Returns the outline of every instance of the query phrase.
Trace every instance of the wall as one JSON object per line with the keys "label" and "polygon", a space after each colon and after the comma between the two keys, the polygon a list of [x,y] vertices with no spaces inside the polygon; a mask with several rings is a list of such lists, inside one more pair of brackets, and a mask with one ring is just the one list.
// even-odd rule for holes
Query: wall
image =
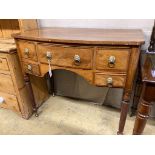
{"label": "wall", "polygon": [[41,27],[78,27],[83,28],[81,27],[94,28],[119,28],[128,29],[126,28],[136,29],[134,28],[142,29],[145,35],[145,39],[146,41],[145,46],[141,47],[144,49],[147,49],[149,42],[150,38],[150,34],[151,34],[154,21],[153,19],[45,19],[38,20]]}

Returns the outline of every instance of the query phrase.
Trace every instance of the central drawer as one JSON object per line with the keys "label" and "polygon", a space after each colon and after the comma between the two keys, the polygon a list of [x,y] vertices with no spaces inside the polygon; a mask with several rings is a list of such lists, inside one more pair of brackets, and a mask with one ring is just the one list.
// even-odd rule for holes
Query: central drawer
{"label": "central drawer", "polygon": [[93,50],[93,48],[85,47],[78,46],[80,47],[67,46],[48,44],[38,44],[37,47],[37,49],[39,60],[42,63],[48,63],[48,61],[47,54],[51,56],[51,64],[53,65],[65,67],[77,68],[86,69],[92,69]]}

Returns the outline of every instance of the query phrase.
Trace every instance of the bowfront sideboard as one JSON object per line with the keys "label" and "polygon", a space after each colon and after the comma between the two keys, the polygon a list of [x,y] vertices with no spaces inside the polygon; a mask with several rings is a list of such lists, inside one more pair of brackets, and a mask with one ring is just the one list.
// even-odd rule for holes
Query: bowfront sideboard
{"label": "bowfront sideboard", "polygon": [[[31,74],[39,77],[43,77],[47,74],[52,74],[51,70],[59,69],[63,69],[71,71],[79,75],[91,84],[100,87],[119,88],[123,88],[124,92],[122,100],[120,120],[119,125],[118,134],[123,134],[124,127],[127,115],[134,77],[135,74],[140,52],[140,47],[144,42],[144,38],[143,34],[141,30],[113,29],[98,29],[76,28],[44,28],[40,29],[31,30],[18,34],[12,35],[15,39],[22,68],[24,74],[24,78],[27,86],[33,97],[33,92],[31,87],[31,83],[29,79],[29,74]],[[37,108],[34,100],[33,101],[34,112]]]}

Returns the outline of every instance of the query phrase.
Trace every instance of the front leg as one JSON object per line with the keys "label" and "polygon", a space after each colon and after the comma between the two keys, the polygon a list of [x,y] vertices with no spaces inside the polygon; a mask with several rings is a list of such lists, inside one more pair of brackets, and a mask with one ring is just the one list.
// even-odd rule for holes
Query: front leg
{"label": "front leg", "polygon": [[35,101],[33,92],[32,87],[30,81],[30,79],[29,74],[25,73],[24,76],[24,80],[28,91],[30,96],[32,105],[33,111],[34,112],[36,117],[38,117],[37,109]]}
{"label": "front leg", "polygon": [[119,135],[123,135],[124,128],[126,121],[127,116],[129,107],[129,103],[131,95],[131,91],[124,91],[124,93],[121,105],[121,111],[119,124],[119,128],[117,134]]}

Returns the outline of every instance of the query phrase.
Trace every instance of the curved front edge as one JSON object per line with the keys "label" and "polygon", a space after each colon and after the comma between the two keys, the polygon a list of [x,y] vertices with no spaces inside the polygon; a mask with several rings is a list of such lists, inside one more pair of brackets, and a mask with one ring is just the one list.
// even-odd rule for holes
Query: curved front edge
{"label": "curved front edge", "polygon": [[[51,66],[52,71],[53,70],[57,69],[61,69],[73,72],[79,75],[85,79],[89,84],[93,84],[93,71],[91,70],[78,69],[70,68],[55,66]],[[40,67],[41,76],[43,77],[48,71],[49,67],[48,69],[48,65],[44,64],[41,64]]]}

